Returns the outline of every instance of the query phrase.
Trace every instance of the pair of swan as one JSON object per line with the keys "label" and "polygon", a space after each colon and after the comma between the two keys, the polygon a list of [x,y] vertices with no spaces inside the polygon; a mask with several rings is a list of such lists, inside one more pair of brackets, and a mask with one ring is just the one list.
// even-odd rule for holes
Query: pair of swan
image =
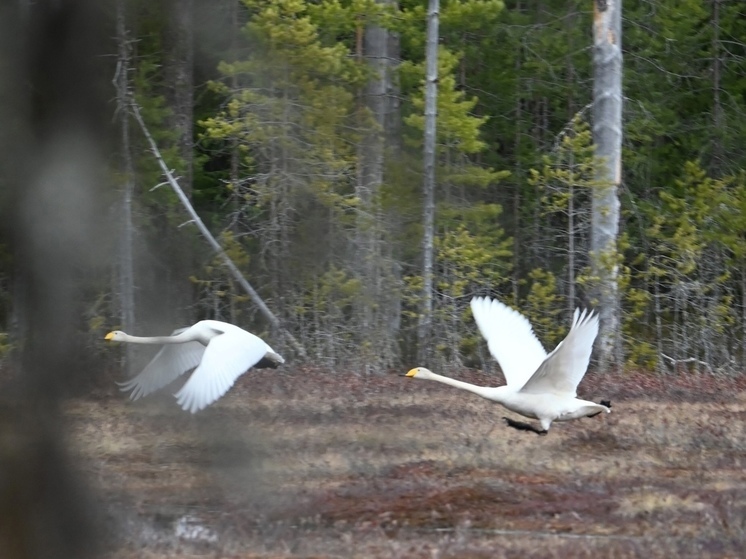
{"label": "pair of swan", "polygon": [[435,381],[466,390],[493,401],[522,416],[540,420],[541,430],[529,424],[506,418],[508,426],[545,435],[554,421],[565,421],[610,412],[610,402],[603,400],[600,404],[576,398],[576,389],[586,372],[599,326],[597,315],[576,309],[570,331],[566,338],[548,355],[535,335],[529,321],[521,314],[500,302],[489,298],[475,297],[471,302],[471,309],[482,336],[486,339],[490,352],[500,365],[507,385],[496,387],[483,387],[438,375],[423,367],[413,368],[404,376]]}
{"label": "pair of swan", "polygon": [[[469,391],[501,404],[508,409],[525,417],[538,419],[542,429],[506,418],[509,426],[546,435],[553,421],[565,421],[610,412],[610,403],[603,400],[600,404],[576,398],[576,390],[588,367],[593,344],[598,332],[598,316],[576,309],[570,331],[566,338],[548,355],[535,335],[529,321],[521,314],[496,300],[478,297],[470,301],[473,315],[491,353],[501,366],[507,385],[496,387],[483,387],[438,375],[423,367],[412,368],[405,376],[420,379],[436,381]],[[188,328],[177,330],[170,336],[152,337],[132,336],[120,331],[109,332],[104,339],[111,341],[164,345],[161,350],[139,375],[120,385],[123,391],[132,391],[130,397],[135,400],[165,386],[191,369],[196,369],[176,395],[179,406],[193,413],[206,407],[224,395],[239,376],[251,368],[276,367],[285,360],[260,338],[236,326],[221,321],[203,320]]]}

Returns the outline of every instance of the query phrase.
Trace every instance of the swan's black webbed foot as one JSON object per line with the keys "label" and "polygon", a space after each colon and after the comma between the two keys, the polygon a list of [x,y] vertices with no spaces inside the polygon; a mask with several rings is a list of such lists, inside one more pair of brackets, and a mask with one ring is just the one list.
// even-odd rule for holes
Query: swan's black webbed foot
{"label": "swan's black webbed foot", "polygon": [[544,430],[538,429],[534,426],[528,423],[521,422],[513,420],[507,417],[503,417],[507,424],[509,426],[515,429],[523,431],[528,431],[533,432],[539,435],[546,435],[548,431]]}
{"label": "swan's black webbed foot", "polygon": [[[602,400],[598,403],[610,409],[612,406],[610,400]],[[600,411],[585,417],[590,418],[597,416],[601,413]]]}

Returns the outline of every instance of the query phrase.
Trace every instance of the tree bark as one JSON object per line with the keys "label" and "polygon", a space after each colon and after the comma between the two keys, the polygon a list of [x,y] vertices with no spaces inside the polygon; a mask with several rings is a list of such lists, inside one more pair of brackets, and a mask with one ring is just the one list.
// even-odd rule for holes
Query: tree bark
{"label": "tree bark", "polygon": [[[379,347],[386,337],[379,327],[382,306],[374,310],[375,304],[380,298],[378,288],[380,284],[381,266],[379,251],[380,242],[377,200],[383,180],[384,164],[384,132],[386,123],[387,55],[387,30],[376,24],[367,26],[359,44],[367,65],[372,71],[372,76],[363,90],[364,104],[372,120],[363,124],[367,131],[361,144],[359,180],[357,186],[357,195],[360,201],[356,224],[357,272],[361,280],[362,290],[360,301],[361,331],[359,335],[368,348],[372,344]],[[380,364],[371,361],[372,355],[363,355],[363,366],[366,373]]]}
{"label": "tree bark", "polygon": [[568,168],[568,244],[567,280],[568,282],[567,299],[567,306],[568,316],[572,316],[576,305],[575,272],[576,261],[575,214],[574,186],[574,157],[571,152]]}
{"label": "tree bark", "polygon": [[423,279],[421,309],[418,327],[418,352],[420,361],[425,362],[431,353],[429,349],[431,336],[433,304],[434,223],[435,219],[435,172],[437,104],[439,0],[429,0],[428,13],[425,91],[425,119],[423,161],[423,267],[422,273]]}
{"label": "tree bark", "polygon": [[[187,197],[191,200],[193,191],[193,146],[194,36],[194,0],[167,0],[164,5],[166,18],[163,40],[164,54],[163,58],[166,100],[171,113],[166,122],[176,134],[175,139],[179,162],[177,166],[180,183]],[[193,321],[194,286],[189,279],[195,272],[194,255],[181,230],[171,228],[169,235],[163,239],[162,247],[169,256],[171,277],[166,280],[168,284],[167,297],[159,302],[165,307],[160,311],[172,320],[182,323],[189,323]]]}
{"label": "tree bark", "polygon": [[[239,188],[239,170],[241,157],[239,147],[238,137],[232,136],[230,140],[230,172],[229,179],[233,187],[233,203],[234,211],[238,212],[241,205],[241,188]],[[230,15],[230,32],[231,36],[230,47],[230,61],[233,62],[237,61],[239,57],[239,39],[241,31],[241,23],[239,7],[240,3],[234,0],[228,0]],[[230,81],[231,89],[234,94],[238,91],[239,84],[237,75],[235,72],[231,74]]]}
{"label": "tree bark", "polygon": [[723,158],[723,144],[722,140],[723,114],[720,91],[721,87],[720,20],[720,6],[721,0],[712,0],[712,14],[713,36],[712,42],[713,60],[713,69],[712,73],[713,77],[713,108],[712,112],[713,116],[713,140],[712,169],[717,173],[720,169]]}
{"label": "tree bark", "polygon": [[619,323],[617,242],[620,205],[617,192],[621,181],[622,99],[621,0],[594,0],[593,48],[594,75],[593,98],[593,137],[599,162],[597,172],[599,185],[593,190],[592,213],[592,262],[594,274],[598,279],[596,294],[601,324],[597,346],[600,366],[604,368],[614,363],[619,336]]}
{"label": "tree bark", "polygon": [[179,154],[184,166],[181,172],[182,187],[189,198],[191,198],[193,185],[193,134],[194,48],[194,0],[171,0],[168,5],[168,21],[166,35],[166,45],[165,74],[170,91],[169,99],[172,112],[172,125],[177,134],[177,142]]}
{"label": "tree bark", "polygon": [[[384,130],[385,144],[388,151],[387,155],[393,158],[399,157],[403,149],[403,145],[401,127],[402,123],[401,108],[401,93],[398,69],[401,62],[401,42],[399,32],[387,30],[387,47],[385,64],[387,72],[386,77],[385,120]],[[396,0],[386,0],[387,3],[393,6],[397,5]]]}
{"label": "tree bark", "polygon": [[[122,327],[126,331],[132,331],[135,323],[134,270],[133,244],[134,240],[134,229],[132,213],[134,186],[134,170],[130,137],[130,123],[127,102],[129,94],[129,77],[131,53],[131,47],[126,25],[126,0],[118,0],[116,10],[116,24],[118,51],[117,73],[114,81],[117,92],[117,106],[120,128],[121,172],[124,179],[121,206],[121,229],[119,247],[119,310]],[[131,362],[132,347],[125,349],[128,367]]]}

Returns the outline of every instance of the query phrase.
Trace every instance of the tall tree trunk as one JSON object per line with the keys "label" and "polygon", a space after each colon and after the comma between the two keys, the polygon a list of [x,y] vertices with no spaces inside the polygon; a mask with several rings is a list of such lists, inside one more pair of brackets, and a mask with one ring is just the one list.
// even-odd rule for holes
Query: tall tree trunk
{"label": "tall tree trunk", "polygon": [[574,157],[571,152],[568,168],[568,259],[567,264],[568,268],[567,277],[568,284],[567,297],[568,315],[571,316],[574,311],[576,302],[575,275],[576,260],[575,215],[574,184]]}
{"label": "tall tree trunk", "polygon": [[[118,60],[115,84],[117,91],[117,104],[120,128],[121,172],[124,179],[121,206],[121,228],[119,248],[119,311],[121,324],[125,331],[132,331],[135,323],[134,268],[133,246],[134,240],[134,228],[132,214],[134,187],[134,170],[130,137],[130,126],[128,102],[131,47],[126,25],[127,0],[117,0],[116,25],[118,48]],[[133,348],[128,346],[125,350],[126,364],[129,368]]]}
{"label": "tall tree trunk", "polygon": [[[385,144],[391,157],[397,158],[402,152],[403,148],[401,126],[402,122],[401,109],[401,94],[398,70],[401,60],[401,44],[400,35],[397,31],[387,30],[387,46],[386,61],[387,73],[385,107],[386,118],[384,129]],[[397,5],[396,0],[386,0],[387,3],[393,6]]]}
{"label": "tall tree trunk", "polygon": [[720,8],[721,0],[712,0],[712,14],[713,36],[712,42],[713,60],[713,68],[712,72],[713,80],[713,107],[712,111],[713,117],[713,135],[712,162],[711,167],[715,172],[719,171],[723,159],[722,128],[723,124],[722,120],[722,107],[720,94],[721,82],[720,34]]}
{"label": "tall tree trunk", "polygon": [[[170,125],[176,133],[176,143],[182,166],[179,170],[179,183],[187,197],[191,200],[193,188],[193,156],[194,24],[194,0],[168,0],[167,5],[167,18],[164,42],[165,51],[164,64],[164,72],[167,82],[167,100],[172,113]],[[192,309],[193,297],[193,286],[189,279],[194,273],[194,256],[186,233],[181,230],[172,230],[164,244],[169,264],[168,298],[164,303],[169,306],[162,310],[166,315],[170,314],[173,321],[183,324],[192,322],[194,318]],[[165,285],[161,284],[161,289],[165,291]]]}
{"label": "tall tree trunk", "polygon": [[429,0],[428,12],[426,66],[425,103],[425,119],[423,161],[424,176],[423,183],[423,283],[421,309],[418,327],[418,350],[420,362],[425,362],[429,356],[433,308],[433,279],[435,208],[435,170],[436,148],[437,92],[438,69],[437,62],[438,52],[439,0]]}
{"label": "tall tree trunk", "polygon": [[373,362],[373,356],[388,352],[369,352],[372,347],[383,349],[386,333],[382,330],[380,322],[381,306],[375,307],[375,302],[380,299],[380,278],[382,271],[379,250],[379,215],[377,198],[383,181],[384,165],[384,135],[386,122],[387,66],[387,30],[378,25],[368,25],[358,43],[372,76],[367,83],[363,92],[364,105],[372,121],[363,123],[367,131],[361,144],[359,180],[357,186],[357,193],[360,203],[356,226],[356,248],[357,270],[363,287],[361,297],[361,339],[363,343],[363,365],[367,374],[373,368],[379,368],[382,364]]}
{"label": "tall tree trunk", "polygon": [[[384,294],[379,300],[382,315],[380,327],[386,332],[387,355],[391,358],[387,365],[393,365],[399,352],[398,341],[400,332],[402,304],[402,267],[396,259],[396,244],[392,239],[401,238],[398,233],[403,225],[397,213],[388,212],[384,217],[380,203],[377,208],[381,214],[377,220],[383,228],[379,245],[381,262],[384,266],[384,274],[378,275],[381,282],[379,293]],[[399,32],[388,29],[387,34],[387,45],[385,63],[386,74],[385,85],[385,114],[383,135],[384,145],[384,183],[387,177],[386,169],[399,162],[404,150],[402,128],[401,101],[401,92],[399,76],[399,68],[401,61],[401,42]],[[393,9],[398,8],[398,0],[383,0]]]}
{"label": "tall tree trunk", "polygon": [[[741,277],[741,322],[742,340],[746,340],[746,260],[742,256],[740,265]],[[746,365],[746,350],[743,343],[739,343],[740,353],[740,362],[742,370]]]}
{"label": "tall tree trunk", "polygon": [[[230,182],[233,187],[233,207],[234,211],[238,212],[242,204],[242,189],[238,187],[239,179],[240,154],[238,138],[234,134],[230,141],[230,173],[229,178]],[[241,31],[240,12],[239,10],[240,2],[233,0],[228,0],[230,15],[230,61],[233,62],[237,61],[239,57],[239,39]],[[238,79],[237,74],[233,72],[230,78],[230,84],[233,95],[238,91]],[[237,225],[237,221],[232,222]]]}
{"label": "tall tree trunk", "polygon": [[[381,370],[393,364],[391,357],[396,355],[396,341],[399,329],[395,325],[400,311],[399,290],[395,288],[396,269],[389,246],[383,241],[388,229],[379,201],[381,187],[384,181],[386,157],[398,157],[399,150],[391,148],[401,141],[398,137],[400,113],[396,75],[399,43],[391,38],[392,32],[374,23],[366,26],[364,32],[358,35],[358,54],[371,70],[371,77],[362,93],[364,108],[360,106],[361,114],[367,113],[361,124],[367,132],[361,143],[357,193],[361,203],[356,225],[356,267],[363,286],[361,297],[361,338],[367,350],[362,352],[366,373],[373,369]],[[391,4],[391,0],[377,0],[383,4]]]}
{"label": "tall tree trunk", "polygon": [[193,140],[194,40],[194,0],[171,0],[169,4],[166,44],[165,74],[170,91],[169,99],[172,112],[172,125],[177,134],[178,151],[184,165],[180,182],[187,196],[191,198],[193,183]]}
{"label": "tall tree trunk", "polygon": [[[512,212],[513,216],[513,250],[512,289],[512,304],[518,306],[519,299],[519,290],[522,268],[521,264],[526,257],[522,254],[521,245],[523,238],[521,228],[522,224],[521,217],[521,207],[522,201],[521,190],[524,186],[521,144],[523,130],[522,125],[523,112],[522,107],[523,98],[521,88],[521,73],[523,52],[520,48],[516,54],[514,71],[516,79],[515,104],[515,118],[514,122],[515,130],[513,151],[515,164],[514,176],[515,174]],[[520,13],[522,9],[521,2],[517,1],[515,8],[516,13]]]}
{"label": "tall tree trunk", "polygon": [[604,368],[614,363],[619,336],[619,323],[617,242],[620,205],[617,192],[621,179],[622,99],[621,0],[594,0],[594,16],[593,33],[594,39],[593,138],[599,163],[597,172],[600,185],[593,189],[592,214],[592,264],[598,283],[596,294],[601,322],[598,344],[600,367]]}

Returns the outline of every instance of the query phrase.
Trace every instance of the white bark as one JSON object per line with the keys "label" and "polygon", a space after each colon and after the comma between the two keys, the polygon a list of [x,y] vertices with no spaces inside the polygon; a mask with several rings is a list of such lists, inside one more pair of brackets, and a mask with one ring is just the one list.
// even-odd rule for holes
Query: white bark
{"label": "white bark", "polygon": [[618,187],[621,181],[622,95],[621,0],[594,0],[593,48],[594,74],[593,101],[593,138],[599,160],[598,175],[600,186],[594,187],[592,209],[592,260],[595,275],[599,278],[597,296],[601,325],[597,345],[601,368],[616,360],[619,337],[618,268],[616,259],[620,204],[618,197]]}
{"label": "white bark", "polygon": [[423,277],[422,304],[418,327],[418,351],[421,362],[428,358],[431,333],[433,300],[434,223],[435,209],[435,167],[437,106],[438,50],[439,0],[429,0],[428,12],[425,97],[425,119],[423,161],[424,174],[423,193]]}

